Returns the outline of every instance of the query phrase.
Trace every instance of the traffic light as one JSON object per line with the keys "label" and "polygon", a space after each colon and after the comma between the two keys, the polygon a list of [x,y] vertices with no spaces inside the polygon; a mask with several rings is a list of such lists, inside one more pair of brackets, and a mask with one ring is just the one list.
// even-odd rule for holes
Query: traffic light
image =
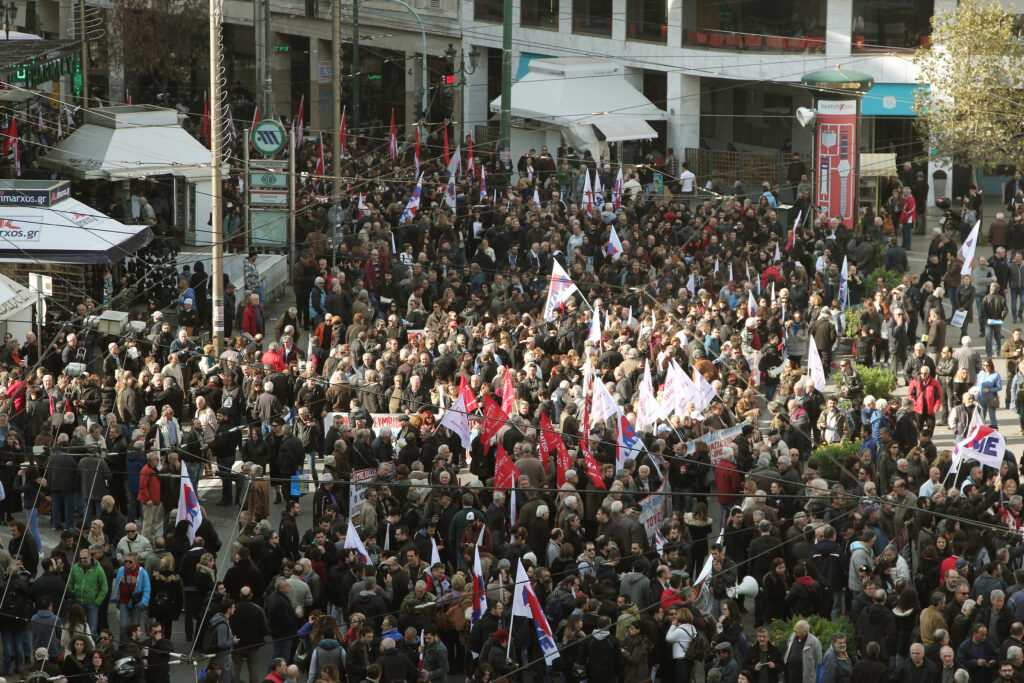
{"label": "traffic light", "polygon": [[455,75],[453,74],[445,74],[443,77],[443,85],[448,86],[453,86],[456,84]]}

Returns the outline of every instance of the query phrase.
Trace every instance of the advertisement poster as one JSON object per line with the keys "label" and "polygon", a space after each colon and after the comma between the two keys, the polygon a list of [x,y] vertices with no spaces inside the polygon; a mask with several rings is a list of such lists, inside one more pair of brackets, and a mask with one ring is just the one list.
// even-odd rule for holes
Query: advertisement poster
{"label": "advertisement poster", "polygon": [[822,100],[818,102],[817,131],[816,206],[830,217],[840,216],[847,226],[851,226],[856,216],[856,183],[857,141],[856,136],[857,100]]}

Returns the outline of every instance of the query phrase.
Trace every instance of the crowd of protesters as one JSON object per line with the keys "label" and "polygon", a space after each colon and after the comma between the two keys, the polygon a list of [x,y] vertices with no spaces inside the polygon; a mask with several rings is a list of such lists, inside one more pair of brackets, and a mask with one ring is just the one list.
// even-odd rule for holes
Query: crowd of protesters
{"label": "crowd of protesters", "polygon": [[[319,199],[324,179],[303,177],[299,259],[291,267],[294,305],[272,326],[256,251],[246,261],[244,293],[227,304],[228,349],[220,355],[194,338],[211,324],[208,292],[184,278],[174,311],[154,311],[147,332],[116,340],[79,328],[64,329],[31,364],[32,339],[8,339],[0,417],[0,517],[12,522],[0,554],[2,671],[167,683],[173,662],[207,654],[206,682],[522,680],[805,683],[1023,680],[1024,603],[1018,463],[1009,450],[1000,470],[954,460],[931,441],[937,429],[963,436],[1004,401],[1024,413],[1021,331],[1000,337],[1014,260],[1002,249],[979,261],[985,292],[960,277],[959,237],[935,230],[923,272],[911,272],[891,219],[870,214],[853,224],[814,213],[806,190],[794,193],[805,220],[794,227],[780,221],[778,188],[732,195],[701,191],[692,170],[666,154],[623,169],[565,149],[506,158],[464,145],[446,152],[434,135],[420,149],[421,208],[402,218],[417,177],[411,144],[392,162],[354,135],[342,174],[356,178],[336,221]],[[454,402],[468,398],[510,406],[491,444],[474,432],[470,449],[440,421]],[[593,392],[587,377],[603,383],[645,445],[617,467],[618,420],[585,425]],[[524,567],[557,643],[559,657],[546,663],[531,619],[511,616],[518,567]],[[183,478],[230,511],[230,525],[177,521]],[[673,364],[715,389],[707,407],[664,390]],[[859,367],[887,366],[908,389],[906,398],[867,395]],[[579,291],[544,319],[554,263],[566,271]],[[636,424],[647,369],[666,417]],[[816,449],[859,439],[861,444],[826,477]],[[570,456],[567,469],[541,448],[540,422],[549,421]],[[493,486],[498,453],[508,453],[519,475],[514,489]],[[811,630],[817,616],[854,625],[823,643]],[[474,618],[474,558],[479,554],[487,611]],[[835,388],[825,393],[807,368],[815,350]],[[664,520],[648,530],[644,504],[663,494]],[[989,355],[972,349],[967,324],[984,326]],[[37,525],[47,522],[61,534],[55,548],[44,547]],[[448,174],[458,166],[454,212],[444,197]],[[737,436],[711,453],[713,434],[732,428]],[[370,469],[377,474],[357,487],[352,475]],[[351,548],[350,523],[356,526],[363,550]],[[968,321],[951,330],[951,317],[962,308]],[[734,588],[754,576],[757,595]],[[614,228],[622,256],[607,249]],[[771,625],[791,620],[781,639]],[[603,187],[600,201],[583,188]]]}

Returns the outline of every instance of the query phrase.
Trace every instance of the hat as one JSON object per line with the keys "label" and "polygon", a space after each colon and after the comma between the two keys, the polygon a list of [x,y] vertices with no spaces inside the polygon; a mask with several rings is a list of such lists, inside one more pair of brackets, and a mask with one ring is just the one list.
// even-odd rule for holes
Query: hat
{"label": "hat", "polygon": [[642,508],[640,504],[634,503],[629,508],[631,511],[639,513],[642,512]]}
{"label": "hat", "polygon": [[967,567],[968,563],[966,559],[961,557],[956,560],[955,566],[957,570],[959,570]]}
{"label": "hat", "polygon": [[191,305],[194,303],[192,299],[190,298],[185,298],[184,303],[186,305]]}
{"label": "hat", "polygon": [[715,647],[715,652],[726,652],[731,651],[731,647],[732,647],[730,643],[726,641],[723,641],[718,643]]}
{"label": "hat", "polygon": [[466,520],[471,522],[476,520],[475,519],[475,515],[472,511],[467,514],[466,519]]}
{"label": "hat", "polygon": [[153,318],[157,320],[162,319],[163,315],[163,312],[158,310],[159,311],[155,311],[151,314]]}
{"label": "hat", "polygon": [[229,282],[225,284],[225,289],[235,289],[235,285],[233,283]]}
{"label": "hat", "polygon": [[498,569],[501,570],[501,569],[510,570],[511,566],[509,560],[503,559],[498,562]]}
{"label": "hat", "polygon": [[48,660],[48,652],[46,648],[40,647],[35,650],[34,655],[35,660]]}

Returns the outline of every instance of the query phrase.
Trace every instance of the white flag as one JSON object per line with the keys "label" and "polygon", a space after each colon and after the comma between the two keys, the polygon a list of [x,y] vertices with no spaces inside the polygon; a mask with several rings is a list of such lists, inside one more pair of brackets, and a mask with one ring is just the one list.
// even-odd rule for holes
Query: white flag
{"label": "white flag", "polygon": [[551,627],[543,611],[541,604],[520,561],[518,565],[515,588],[513,593],[512,612],[513,617],[525,617],[532,621],[545,659],[549,665],[560,656]]}
{"label": "white flag", "polygon": [[597,308],[593,309],[592,319],[589,330],[588,341],[593,342],[595,345],[601,342],[601,330],[600,317]]}
{"label": "white flag", "polygon": [[357,532],[350,518],[348,524],[348,528],[343,546],[346,549],[352,549],[356,550],[360,562],[367,565],[373,566],[373,562],[368,554],[362,541]]}
{"label": "white flag", "polygon": [[583,195],[583,205],[588,215],[592,214],[594,206],[594,200],[589,171],[586,171],[585,176]]}
{"label": "white flag", "polygon": [[847,256],[844,255],[842,266],[840,274],[839,301],[840,307],[843,311],[847,309],[849,301],[849,286],[848,261]]}
{"label": "white flag", "polygon": [[533,195],[533,201],[538,207],[539,208],[541,204],[539,193],[538,189],[535,187]]}
{"label": "white flag", "polygon": [[645,361],[645,368],[643,380],[640,389],[636,412],[637,428],[642,429],[648,425],[654,424],[657,420],[661,411],[661,408],[655,396],[649,361]]}
{"label": "white flag", "polygon": [[181,463],[179,500],[176,517],[176,524],[186,519],[189,524],[189,535],[190,541],[194,541],[198,529],[203,521],[202,511],[191,479],[183,461]]}
{"label": "white flag", "polygon": [[543,317],[545,321],[550,321],[554,320],[554,309],[569,299],[574,292],[578,291],[578,289],[569,276],[561,266],[557,260],[553,260],[552,275],[549,287],[548,298],[546,303]]}
{"label": "white flag", "polygon": [[463,447],[467,449],[471,449],[472,438],[470,432],[470,427],[467,413],[465,405],[465,395],[460,393],[459,397],[445,414],[439,422],[439,426],[446,427],[459,436]]}
{"label": "white flag", "polygon": [[824,392],[826,383],[826,375],[816,343],[812,337],[809,341],[808,348],[808,370],[815,387],[819,391]]}
{"label": "white flag", "polygon": [[747,309],[748,317],[752,317],[757,313],[758,307],[752,290],[748,290],[748,300]]}
{"label": "white flag", "polygon": [[590,412],[591,425],[595,424],[619,413],[620,409],[614,398],[599,377],[595,377],[593,384],[591,414]]}
{"label": "white flag", "polygon": [[614,262],[621,258],[623,252],[623,248],[614,226],[611,226],[609,241],[605,252],[611,257]]}
{"label": "white flag", "polygon": [[964,261],[961,270],[961,275],[970,275],[978,241],[981,222],[978,220],[975,224],[971,232],[968,237],[964,242],[962,246],[961,251]]}
{"label": "white flag", "polygon": [[439,552],[435,538],[431,537],[431,542],[432,546],[431,553],[431,567],[432,567],[442,562],[439,553]]}

